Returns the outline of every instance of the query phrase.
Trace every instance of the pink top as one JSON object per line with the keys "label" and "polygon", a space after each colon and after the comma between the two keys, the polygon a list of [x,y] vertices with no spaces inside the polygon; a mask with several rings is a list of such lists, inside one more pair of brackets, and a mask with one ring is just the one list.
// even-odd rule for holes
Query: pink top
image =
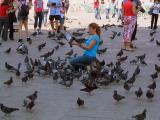
{"label": "pink top", "polygon": [[123,6],[124,16],[135,16],[135,15],[132,8],[133,8],[133,2],[131,0],[127,0],[127,1],[123,3]]}
{"label": "pink top", "polygon": [[94,8],[99,8],[99,0],[96,0],[94,3]]}
{"label": "pink top", "polygon": [[42,12],[43,10],[43,4],[44,4],[43,0],[35,0],[34,2],[35,12]]}

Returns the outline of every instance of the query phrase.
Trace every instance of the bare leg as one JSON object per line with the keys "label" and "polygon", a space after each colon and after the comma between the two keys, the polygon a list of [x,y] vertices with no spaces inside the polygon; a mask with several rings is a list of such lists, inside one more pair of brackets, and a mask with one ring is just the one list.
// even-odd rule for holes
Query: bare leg
{"label": "bare leg", "polygon": [[28,27],[28,20],[25,20],[24,23],[25,31],[27,39],[28,37],[29,39]]}

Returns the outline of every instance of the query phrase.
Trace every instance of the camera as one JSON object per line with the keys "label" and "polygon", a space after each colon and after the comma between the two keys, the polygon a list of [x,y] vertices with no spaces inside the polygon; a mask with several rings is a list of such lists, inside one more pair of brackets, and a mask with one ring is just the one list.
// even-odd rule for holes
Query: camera
{"label": "camera", "polygon": [[56,5],[56,3],[52,3],[51,5],[55,7]]}

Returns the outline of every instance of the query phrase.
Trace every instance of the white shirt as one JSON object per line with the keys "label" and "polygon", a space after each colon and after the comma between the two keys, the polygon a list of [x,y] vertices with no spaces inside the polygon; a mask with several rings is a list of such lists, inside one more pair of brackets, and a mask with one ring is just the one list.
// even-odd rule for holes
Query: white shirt
{"label": "white shirt", "polygon": [[47,0],[42,1],[44,2],[43,6],[45,10],[48,9],[47,2],[48,4]]}
{"label": "white shirt", "polygon": [[153,12],[151,13],[158,14],[159,14],[160,10],[160,4],[158,3],[154,3],[153,8]]}

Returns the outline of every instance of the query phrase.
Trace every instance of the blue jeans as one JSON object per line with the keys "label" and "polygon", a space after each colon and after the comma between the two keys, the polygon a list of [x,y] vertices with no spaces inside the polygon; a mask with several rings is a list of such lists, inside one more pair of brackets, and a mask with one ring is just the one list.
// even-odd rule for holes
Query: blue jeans
{"label": "blue jeans", "polygon": [[85,69],[85,64],[89,64],[95,60],[96,58],[97,57],[86,56],[88,55],[84,55],[74,58],[70,59],[70,61],[69,61],[72,66],[76,68],[74,69],[79,69],[80,68]]}
{"label": "blue jeans", "polygon": [[105,10],[106,18],[109,19],[110,9],[111,8],[106,8]]}
{"label": "blue jeans", "polygon": [[120,20],[122,16],[122,9],[117,8],[119,9],[117,9],[117,14],[118,20]]}
{"label": "blue jeans", "polygon": [[43,21],[45,25],[47,24],[48,20],[48,11],[46,9],[43,14]]}
{"label": "blue jeans", "polygon": [[6,41],[8,37],[8,33],[9,23],[9,19],[7,18],[0,18],[0,36],[2,36],[2,40]]}
{"label": "blue jeans", "polygon": [[97,19],[101,19],[100,13],[100,9],[98,8],[96,8],[95,11],[95,18]]}

